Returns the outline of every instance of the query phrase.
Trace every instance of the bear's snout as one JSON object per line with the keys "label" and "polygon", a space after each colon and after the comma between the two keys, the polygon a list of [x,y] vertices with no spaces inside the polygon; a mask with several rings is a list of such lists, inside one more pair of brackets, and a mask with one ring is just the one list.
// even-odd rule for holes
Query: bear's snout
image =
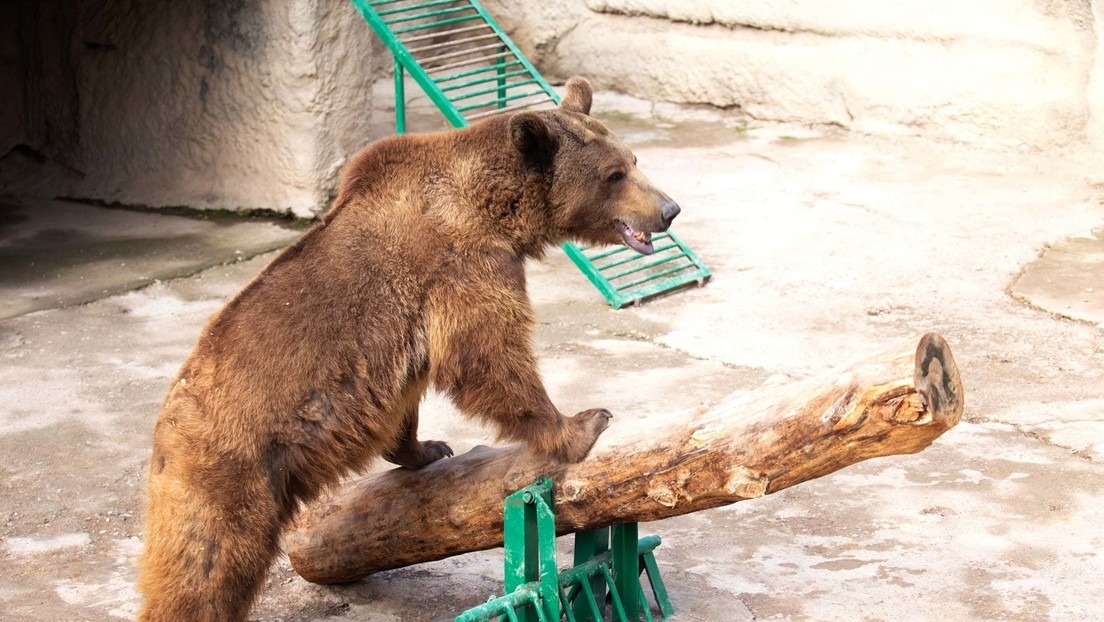
{"label": "bear's snout", "polygon": [[681,211],[681,209],[677,203],[668,198],[664,197],[661,201],[661,215],[665,225],[668,228],[676,216],[677,217]]}

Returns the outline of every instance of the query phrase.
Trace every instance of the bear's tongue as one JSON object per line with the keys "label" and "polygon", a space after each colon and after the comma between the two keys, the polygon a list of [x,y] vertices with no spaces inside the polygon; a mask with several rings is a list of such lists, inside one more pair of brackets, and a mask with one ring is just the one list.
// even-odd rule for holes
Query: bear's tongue
{"label": "bear's tongue", "polygon": [[615,221],[621,235],[627,246],[641,254],[646,255],[650,255],[655,251],[651,240],[651,233],[647,232],[639,231],[620,221]]}

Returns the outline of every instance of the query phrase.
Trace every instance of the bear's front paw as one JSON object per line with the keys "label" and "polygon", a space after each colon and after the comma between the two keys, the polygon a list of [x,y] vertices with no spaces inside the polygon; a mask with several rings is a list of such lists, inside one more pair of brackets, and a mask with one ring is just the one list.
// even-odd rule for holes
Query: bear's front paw
{"label": "bear's front paw", "polygon": [[582,411],[574,418],[583,422],[587,429],[593,433],[592,443],[597,440],[598,436],[607,429],[613,416],[607,409],[600,408]]}
{"label": "bear's front paw", "polygon": [[557,457],[561,460],[567,462],[579,462],[585,458],[601,434],[608,428],[612,415],[608,410],[599,408],[586,410],[569,419],[563,448]]}

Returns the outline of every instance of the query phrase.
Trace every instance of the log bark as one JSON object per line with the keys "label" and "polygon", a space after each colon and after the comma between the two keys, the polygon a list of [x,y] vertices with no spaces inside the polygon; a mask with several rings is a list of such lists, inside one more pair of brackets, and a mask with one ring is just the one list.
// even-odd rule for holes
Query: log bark
{"label": "log bark", "polygon": [[602,449],[581,463],[567,465],[538,460],[519,447],[496,449],[479,447],[461,456],[443,460],[417,471],[397,469],[351,482],[333,496],[305,510],[285,539],[293,568],[308,581],[326,584],[349,582],[376,572],[502,545],[503,497],[545,475],[556,484],[554,503],[559,534],[625,522],[658,520],[763,496],[874,457],[918,452],[959,421],[963,410],[963,387],[949,348],[941,336],[928,333],[916,345],[801,382],[738,393],[710,407],[688,412],[667,428],[642,434],[639,440]]}

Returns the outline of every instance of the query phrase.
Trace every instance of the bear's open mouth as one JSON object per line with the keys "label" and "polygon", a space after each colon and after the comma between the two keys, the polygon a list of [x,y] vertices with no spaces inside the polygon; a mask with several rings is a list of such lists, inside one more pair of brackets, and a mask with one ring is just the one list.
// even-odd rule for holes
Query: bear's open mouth
{"label": "bear's open mouth", "polygon": [[620,220],[614,220],[615,223],[626,245],[641,254],[646,255],[650,255],[655,251],[651,240],[652,233],[635,229],[626,223]]}

